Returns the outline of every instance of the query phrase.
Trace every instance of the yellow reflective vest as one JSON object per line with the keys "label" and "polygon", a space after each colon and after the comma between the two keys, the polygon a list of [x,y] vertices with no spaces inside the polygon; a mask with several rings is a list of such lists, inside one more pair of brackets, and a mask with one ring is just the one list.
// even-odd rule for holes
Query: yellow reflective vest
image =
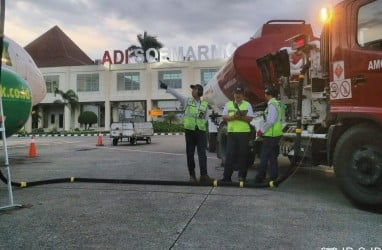
{"label": "yellow reflective vest", "polygon": [[[273,98],[269,101],[269,105],[274,105],[277,111],[277,119],[275,123],[269,128],[265,131],[264,132],[263,136],[270,137],[277,137],[283,135],[282,128],[282,118],[283,112],[279,102],[274,98]],[[267,108],[264,113],[266,116],[268,113],[268,108]]]}
{"label": "yellow reflective vest", "polygon": [[185,109],[184,118],[184,128],[190,130],[195,130],[197,126],[198,130],[206,131],[206,125],[205,116],[207,112],[208,103],[206,101],[202,100],[201,99],[200,104],[198,110],[197,107],[195,103],[193,98],[189,97],[187,101],[187,105]]}
{"label": "yellow reflective vest", "polygon": [[[230,133],[234,132],[232,133],[238,132],[236,133],[243,132],[249,132],[251,131],[249,123],[245,121],[238,120],[234,120],[232,121],[228,121],[228,124],[227,131]],[[238,110],[239,109],[235,108],[234,103],[233,101],[229,101],[227,104],[227,108],[228,114],[229,116],[233,116]],[[241,110],[239,111],[247,111],[250,104],[246,101],[242,101],[240,105],[237,107]]]}

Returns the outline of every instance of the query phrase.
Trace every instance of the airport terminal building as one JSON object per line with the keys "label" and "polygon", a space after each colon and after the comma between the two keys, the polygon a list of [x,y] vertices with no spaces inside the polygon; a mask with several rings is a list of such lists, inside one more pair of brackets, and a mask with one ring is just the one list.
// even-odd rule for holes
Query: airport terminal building
{"label": "airport terminal building", "polygon": [[[199,55],[191,54],[194,58],[186,57],[175,60],[159,60],[152,62],[128,62],[127,53],[119,51],[106,51],[101,60],[91,60],[59,27],[55,26],[25,47],[27,51],[32,57],[43,74],[47,89],[47,94],[43,101],[32,109],[40,116],[37,121],[29,120],[25,126],[26,132],[39,128],[46,130],[68,131],[85,127],[78,123],[78,116],[85,111],[93,111],[97,116],[98,122],[92,125],[92,129],[101,130],[110,130],[110,123],[132,118],[136,121],[150,121],[162,118],[157,116],[152,116],[153,111],[159,111],[165,115],[169,112],[181,113],[182,108],[177,100],[171,95],[159,88],[159,81],[161,80],[185,95],[190,96],[191,91],[189,85],[197,83],[205,85],[221,67],[228,57],[212,58],[206,58],[206,46],[199,48],[199,52],[203,52],[204,59]],[[65,92],[71,89],[78,95],[79,101],[76,105],[65,104],[61,96],[53,94],[56,88]]]}

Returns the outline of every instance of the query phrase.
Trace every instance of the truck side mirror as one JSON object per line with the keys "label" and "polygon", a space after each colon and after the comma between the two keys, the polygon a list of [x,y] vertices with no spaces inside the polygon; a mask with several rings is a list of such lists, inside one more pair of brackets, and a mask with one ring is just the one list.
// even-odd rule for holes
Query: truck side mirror
{"label": "truck side mirror", "polygon": [[290,66],[289,55],[287,51],[288,50],[282,50],[275,53],[269,54],[263,57],[256,60],[259,69],[264,83],[271,83],[272,79],[276,79],[282,77],[289,77],[290,75]]}
{"label": "truck side mirror", "polygon": [[256,62],[260,71],[262,78],[262,79],[264,83],[268,83],[271,82],[270,64],[270,55],[267,55],[263,57],[256,60]]}
{"label": "truck side mirror", "polygon": [[289,57],[288,53],[286,49],[285,49],[278,52],[274,55],[272,57],[272,64],[274,68],[275,73],[277,78],[282,77],[289,77],[290,75],[290,64]]}

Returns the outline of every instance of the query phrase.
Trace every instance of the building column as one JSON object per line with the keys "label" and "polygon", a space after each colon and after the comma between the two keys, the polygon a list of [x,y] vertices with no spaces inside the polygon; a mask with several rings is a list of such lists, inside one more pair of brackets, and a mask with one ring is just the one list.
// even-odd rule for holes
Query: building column
{"label": "building column", "polygon": [[106,84],[102,85],[106,87],[104,87],[104,105],[105,109],[104,120],[104,130],[110,130],[111,116],[110,96],[110,89],[112,85],[113,87],[112,80],[112,76],[111,65],[108,63],[104,65],[104,80]]}
{"label": "building column", "polygon": [[69,104],[65,104],[67,105],[64,105],[64,128],[62,128],[66,131],[68,131],[74,128],[71,128],[71,108]]}
{"label": "building column", "polygon": [[119,103],[117,102],[116,102],[110,107],[112,107],[112,111],[111,113],[113,122],[119,122],[119,118],[118,107]]}
{"label": "building column", "polygon": [[47,114],[45,114],[43,105],[39,104],[37,109],[37,113],[41,116],[39,120],[38,119],[38,124],[37,129],[42,128],[44,129],[44,116]]}
{"label": "building column", "polygon": [[32,115],[30,115],[28,119],[24,125],[24,130],[28,133],[32,132]]}
{"label": "building column", "polygon": [[75,118],[78,118],[80,111],[81,105],[79,102],[71,111],[71,125],[73,128],[74,129],[78,128],[78,129],[80,128],[80,124],[78,123],[78,119]]}
{"label": "building column", "polygon": [[[153,79],[153,72],[151,68],[151,64],[147,63],[146,66],[146,83],[149,83],[145,85],[146,91],[146,109],[147,107],[146,114],[146,121],[152,121],[152,117],[149,114],[149,112],[152,108],[152,100],[153,84],[153,80],[157,78],[155,78]],[[154,85],[155,87],[155,84]]]}
{"label": "building column", "polygon": [[111,116],[111,110],[110,112],[111,108],[110,101],[105,101],[105,130],[110,130]]}

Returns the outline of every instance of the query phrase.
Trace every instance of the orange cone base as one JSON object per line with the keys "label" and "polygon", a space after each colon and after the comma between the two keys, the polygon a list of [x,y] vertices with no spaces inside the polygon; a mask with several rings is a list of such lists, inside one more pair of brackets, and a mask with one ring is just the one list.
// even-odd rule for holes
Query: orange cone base
{"label": "orange cone base", "polygon": [[28,157],[32,158],[37,156],[37,151],[35,143],[31,143],[29,148],[29,152]]}
{"label": "orange cone base", "polygon": [[96,146],[104,146],[103,142],[102,141],[102,137],[100,134],[98,137]]}

